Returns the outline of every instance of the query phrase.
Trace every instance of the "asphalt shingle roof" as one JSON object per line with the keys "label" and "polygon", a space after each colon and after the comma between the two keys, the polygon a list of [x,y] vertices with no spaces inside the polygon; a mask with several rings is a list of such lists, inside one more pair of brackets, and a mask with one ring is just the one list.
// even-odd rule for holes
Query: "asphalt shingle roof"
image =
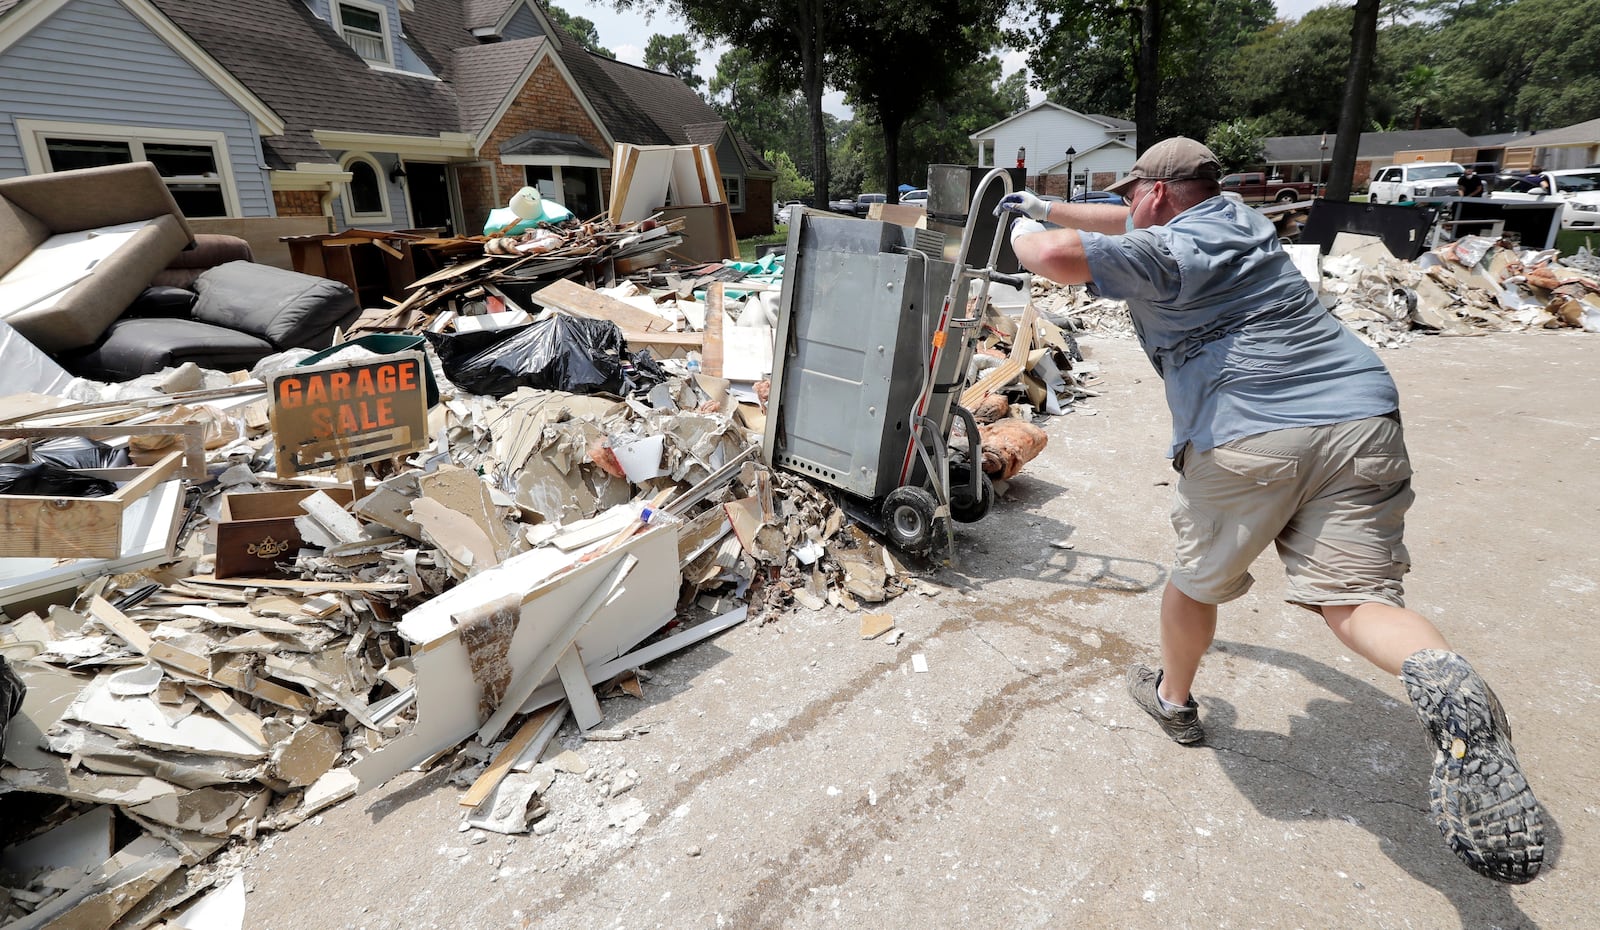
{"label": "asphalt shingle roof", "polygon": [[[356,131],[431,136],[461,128],[455,93],[448,84],[434,79],[371,69],[327,23],[315,17],[302,0],[255,0],[247,17],[211,0],[153,0],[160,10],[284,119],[290,128]],[[262,140],[268,155],[291,163],[304,148],[283,137],[267,137]]]}
{"label": "asphalt shingle roof", "polygon": [[[555,52],[614,140],[638,144],[715,144],[727,129],[719,114],[678,78],[593,55],[553,23],[548,37],[480,44],[471,29],[495,26],[515,0],[420,0],[401,18],[406,41],[437,78],[370,68],[328,24],[314,15],[303,0],[250,0],[246,16],[234,5],[208,0],[151,0],[169,19],[286,121],[283,135],[262,138],[264,158],[271,167],[285,169],[302,162],[331,163],[334,157],[312,137],[313,129],[436,137],[441,132],[480,132],[536,54],[547,45]],[[737,140],[746,164],[761,171],[770,168],[746,142]],[[24,0],[0,0],[1,17]]]}
{"label": "asphalt shingle roof", "polygon": [[456,49],[453,55],[454,88],[459,106],[461,130],[473,133],[481,132],[530,62],[547,43],[543,37],[532,38]]}
{"label": "asphalt shingle roof", "polygon": [[[1455,128],[1424,130],[1362,133],[1358,145],[1357,158],[1364,160],[1390,158],[1397,152],[1418,149],[1475,148],[1476,144],[1470,137]],[[1327,152],[1321,149],[1323,133],[1309,135],[1268,138],[1265,142],[1268,163],[1309,163],[1331,157],[1335,141],[1333,133],[1327,134]]]}
{"label": "asphalt shingle roof", "polygon": [[[728,126],[718,112],[685,83],[671,75],[609,59],[597,58],[598,64],[620,89],[648,113],[671,144],[717,144]],[[771,170],[769,166],[755,149],[736,135],[735,141],[747,166],[759,170]]]}
{"label": "asphalt shingle roof", "polygon": [[1552,130],[1532,134],[1516,140],[1522,145],[1535,146],[1589,144],[1600,142],[1600,119],[1595,119]]}

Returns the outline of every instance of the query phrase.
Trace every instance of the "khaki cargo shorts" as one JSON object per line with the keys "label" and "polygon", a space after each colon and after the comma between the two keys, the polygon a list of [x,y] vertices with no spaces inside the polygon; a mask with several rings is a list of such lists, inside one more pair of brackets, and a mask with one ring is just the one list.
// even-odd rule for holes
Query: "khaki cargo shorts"
{"label": "khaki cargo shorts", "polygon": [[1203,603],[1220,604],[1243,596],[1254,582],[1248,568],[1269,543],[1274,543],[1287,573],[1290,602],[1311,608],[1381,602],[1403,607],[1402,578],[1409,568],[1409,556],[1403,544],[1404,516],[1414,498],[1402,427],[1396,414],[1323,426],[1283,429],[1231,441],[1204,453],[1187,446],[1173,463],[1180,473],[1171,518],[1178,537],[1171,581],[1180,591]]}

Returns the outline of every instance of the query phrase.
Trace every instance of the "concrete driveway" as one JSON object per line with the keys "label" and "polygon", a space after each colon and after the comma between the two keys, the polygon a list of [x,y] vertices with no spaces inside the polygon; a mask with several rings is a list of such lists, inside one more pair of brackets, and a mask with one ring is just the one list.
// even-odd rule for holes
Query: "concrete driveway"
{"label": "concrete driveway", "polygon": [[905,596],[886,606],[905,636],[897,645],[859,639],[857,614],[799,611],[762,626],[742,626],[654,667],[643,697],[606,700],[607,729],[644,731],[620,742],[586,742],[567,729],[552,750],[575,748],[590,772],[557,777],[543,834],[512,837],[458,830],[460,791],[445,770],[409,775],[261,845],[247,862],[249,928],[735,927],[1500,928],[1593,926],[1597,860],[1595,617],[1600,605],[1600,364],[1600,338],[1570,333],[1422,340],[1384,355],[1400,382],[1419,499],[1409,519],[1410,598],[1490,680],[1506,705],[1529,778],[1548,813],[1548,864],[1536,883],[1508,889],[1460,866],[1425,815],[1429,752],[1399,684],[1347,654],[1312,614],[1282,603],[1282,574],[1270,554],[1257,564],[1255,590],[1223,610],[1218,645],[1195,686],[1210,739],[1201,749],[1175,746],[1126,698],[1121,679],[1129,662],[1153,655],[1158,598],[1166,577],[1171,470],[1161,455],[1169,428],[1159,382],[1131,340],[1084,339],[1085,350],[1103,367],[1102,398],[1048,424],[1052,442],[985,522],[962,529],[959,567],[929,577],[948,589],[936,597]]}

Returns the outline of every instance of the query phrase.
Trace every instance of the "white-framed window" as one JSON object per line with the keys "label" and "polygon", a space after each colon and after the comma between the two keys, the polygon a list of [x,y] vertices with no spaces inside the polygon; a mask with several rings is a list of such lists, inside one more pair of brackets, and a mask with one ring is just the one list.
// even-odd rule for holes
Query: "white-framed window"
{"label": "white-framed window", "polygon": [[743,177],[735,175],[722,175],[721,179],[728,205],[731,211],[738,212],[744,209]]}
{"label": "white-framed window", "polygon": [[362,223],[379,224],[392,222],[385,171],[380,163],[371,156],[363,153],[352,153],[344,156],[340,166],[352,176],[345,184],[342,199],[345,220],[354,225]]}
{"label": "white-framed window", "polygon": [[386,66],[392,66],[391,36],[386,8],[377,5],[349,0],[337,0],[332,4],[335,20],[334,26],[342,37],[360,57],[370,63]]}
{"label": "white-framed window", "polygon": [[152,162],[186,217],[222,217],[240,215],[225,135],[217,132],[17,119],[16,123],[29,173],[43,173],[143,161]]}

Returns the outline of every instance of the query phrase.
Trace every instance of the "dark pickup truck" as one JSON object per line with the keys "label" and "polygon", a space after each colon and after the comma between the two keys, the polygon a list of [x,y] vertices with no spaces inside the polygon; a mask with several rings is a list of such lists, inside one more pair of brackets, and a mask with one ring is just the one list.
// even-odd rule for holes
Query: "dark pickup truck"
{"label": "dark pickup truck", "polygon": [[1224,176],[1221,180],[1223,193],[1234,192],[1247,203],[1257,203],[1273,201],[1284,203],[1312,199],[1316,193],[1316,185],[1310,182],[1291,182],[1267,178],[1263,172],[1244,172]]}
{"label": "dark pickup truck", "polygon": [[860,217],[866,217],[872,204],[876,203],[881,204],[887,201],[886,195],[879,193],[866,193],[852,199],[845,199],[830,202],[830,207],[833,211]]}

